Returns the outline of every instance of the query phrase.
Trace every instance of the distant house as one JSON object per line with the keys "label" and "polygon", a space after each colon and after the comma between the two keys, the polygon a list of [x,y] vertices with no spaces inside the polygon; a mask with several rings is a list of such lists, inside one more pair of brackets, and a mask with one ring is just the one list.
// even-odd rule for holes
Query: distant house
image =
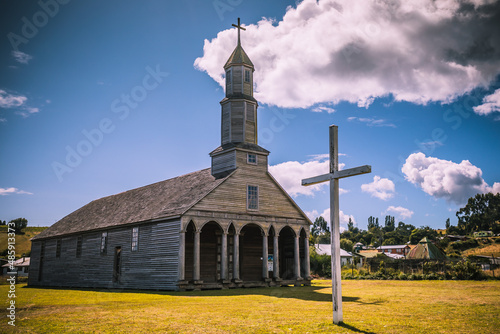
{"label": "distant house", "polygon": [[9,272],[17,272],[17,276],[28,276],[30,263],[30,258],[28,257],[24,257],[19,259],[14,262],[14,271],[11,271],[9,267],[11,267],[9,263],[2,265],[2,274],[5,275]]}
{"label": "distant house", "polygon": [[404,257],[410,252],[411,248],[407,245],[384,245],[386,246],[381,246],[377,248],[377,251],[383,253],[388,256],[394,258],[402,258]]}
{"label": "distant house", "polygon": [[446,260],[447,258],[445,254],[426,237],[424,237],[417,246],[412,249],[407,256],[408,259],[417,259],[438,260]]}
{"label": "distant house", "polygon": [[[315,247],[317,254],[323,255],[327,255],[331,256],[331,244],[316,244]],[[343,266],[349,263],[352,263],[352,254],[342,249],[340,249],[341,266]]]}
{"label": "distant house", "polygon": [[474,232],[473,235],[475,238],[482,237],[489,237],[493,236],[493,232],[491,231],[477,231],[479,232]]}

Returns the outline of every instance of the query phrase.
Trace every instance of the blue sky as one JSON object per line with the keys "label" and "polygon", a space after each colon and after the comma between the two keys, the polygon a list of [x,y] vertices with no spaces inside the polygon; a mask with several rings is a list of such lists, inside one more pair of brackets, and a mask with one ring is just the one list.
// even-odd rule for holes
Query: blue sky
{"label": "blue sky", "polygon": [[452,2],[408,2],[390,7],[379,2],[287,1],[84,1],[43,1],[37,2],[2,1],[0,5],[1,37],[0,46],[0,219],[9,220],[24,216],[32,226],[48,226],[92,200],[211,166],[208,153],[220,144],[220,101],[224,95],[221,83],[224,63],[236,45],[236,31],[230,27],[240,17],[247,30],[241,34],[243,46],[255,65],[256,96],[258,100],[259,144],[270,151],[270,170],[311,219],[326,212],[329,202],[327,186],[300,188],[300,179],[327,172],[328,125],[339,125],[340,161],[346,168],[370,164],[373,173],[340,180],[342,224],[351,216],[361,228],[366,228],[368,216],[395,215],[397,220],[419,226],[444,227],[447,217],[456,225],[455,213],[473,194],[500,191],[500,81],[500,39],[498,35],[498,2],[486,6],[480,1],[463,5]]}

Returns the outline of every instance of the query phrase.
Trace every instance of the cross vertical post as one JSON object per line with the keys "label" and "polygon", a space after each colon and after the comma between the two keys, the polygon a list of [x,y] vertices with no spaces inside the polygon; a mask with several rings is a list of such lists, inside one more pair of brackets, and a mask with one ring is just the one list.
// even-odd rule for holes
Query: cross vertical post
{"label": "cross vertical post", "polygon": [[242,44],[240,42],[240,30],[246,30],[246,28],[242,27],[240,23],[240,18],[238,18],[238,23],[237,25],[233,24],[231,25],[237,28],[238,30],[238,45]]}
{"label": "cross vertical post", "polygon": [[339,171],[338,168],[338,126],[332,124],[329,129],[330,144],[329,149],[330,164],[329,173],[302,180],[302,185],[307,186],[330,181],[330,214],[331,236],[331,258],[332,280],[333,323],[338,324],[343,321],[341,284],[341,269],[340,246],[340,230],[339,189],[339,179],[356,175],[371,173],[371,166],[367,165]]}
{"label": "cross vertical post", "polygon": [[[343,321],[341,284],[341,275],[340,252],[340,246],[339,215],[339,178],[335,178],[330,181],[330,205],[331,239],[331,255],[332,283],[333,320],[334,323],[337,324]],[[338,171],[338,126],[334,125],[329,127],[330,150],[330,173],[333,174]]]}

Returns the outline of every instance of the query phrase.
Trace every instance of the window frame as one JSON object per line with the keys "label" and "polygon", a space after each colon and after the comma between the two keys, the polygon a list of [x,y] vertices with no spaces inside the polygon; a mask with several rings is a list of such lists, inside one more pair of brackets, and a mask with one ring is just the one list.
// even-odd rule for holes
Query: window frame
{"label": "window frame", "polygon": [[[258,164],[258,159],[256,154],[251,153],[247,153],[247,164],[256,165]],[[254,161],[252,161],[251,156],[255,157],[254,158]]]}
{"label": "window frame", "polygon": [[131,245],[131,250],[132,252],[136,252],[138,251],[139,237],[139,227],[137,226],[132,228]]}
{"label": "window frame", "polygon": [[259,209],[259,186],[255,185],[247,185],[247,210],[256,211],[260,210]]}
{"label": "window frame", "polygon": [[107,254],[108,240],[108,233],[107,231],[103,231],[101,234],[101,241],[100,250],[100,254],[105,255],[103,254]]}
{"label": "window frame", "polygon": [[82,251],[83,237],[81,236],[77,236],[76,253],[76,258],[81,258]]}
{"label": "window frame", "polygon": [[251,79],[250,70],[244,69],[244,82],[249,83],[251,82]]}

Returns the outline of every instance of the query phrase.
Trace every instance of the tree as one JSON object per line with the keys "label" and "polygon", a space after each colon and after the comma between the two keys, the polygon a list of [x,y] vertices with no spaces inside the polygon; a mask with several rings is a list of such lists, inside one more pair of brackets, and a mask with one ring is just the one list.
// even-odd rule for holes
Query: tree
{"label": "tree", "polygon": [[353,242],[351,240],[345,239],[340,239],[340,248],[346,250],[344,251],[352,252],[353,248]]}
{"label": "tree", "polygon": [[425,237],[426,237],[431,240],[435,240],[437,237],[437,231],[433,229],[428,226],[422,226],[424,227],[417,228],[412,231],[410,237],[410,243],[413,244],[418,244],[419,241]]}
{"label": "tree", "polygon": [[28,223],[27,219],[23,218],[19,218],[12,220],[8,223],[9,227],[11,227],[13,223],[14,225],[15,234],[21,234],[23,229],[27,227]]}
{"label": "tree", "polygon": [[477,231],[485,230],[486,231],[491,231],[495,234],[500,233],[500,193],[495,194],[491,193],[485,194],[477,194],[476,196],[469,198],[467,204],[456,213],[458,220],[458,228],[468,234]]}
{"label": "tree", "polygon": [[389,232],[390,232],[394,231],[395,227],[395,217],[388,215],[385,218],[385,224],[384,231]]}
{"label": "tree", "polygon": [[330,230],[328,224],[325,219],[321,216],[316,218],[313,224],[311,231],[311,233],[314,237],[315,244],[316,243],[330,243]]}
{"label": "tree", "polygon": [[0,226],[3,226],[7,224],[6,221],[4,221],[0,220]]}

